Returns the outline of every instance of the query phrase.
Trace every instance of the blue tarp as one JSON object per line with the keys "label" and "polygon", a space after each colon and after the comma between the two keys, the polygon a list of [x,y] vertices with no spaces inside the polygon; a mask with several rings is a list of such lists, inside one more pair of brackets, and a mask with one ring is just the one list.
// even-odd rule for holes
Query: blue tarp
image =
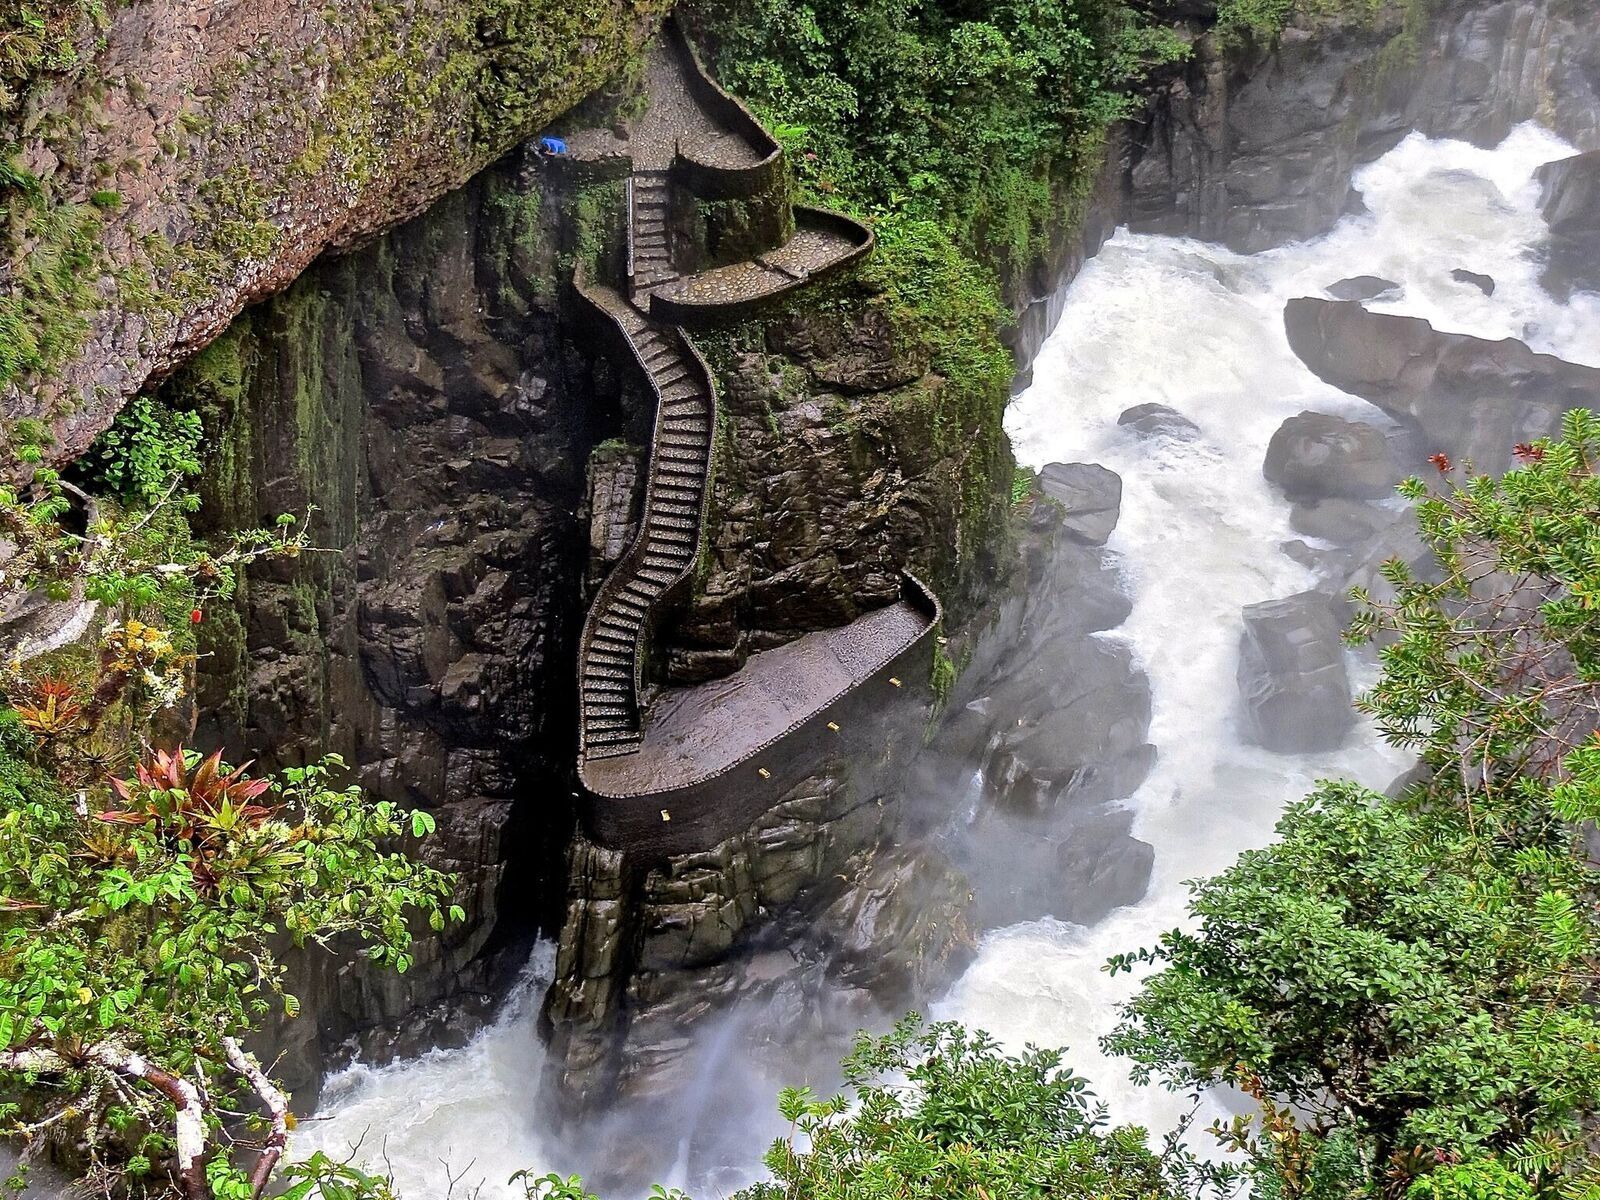
{"label": "blue tarp", "polygon": [[545,136],[540,139],[542,149],[545,153],[555,155],[567,153],[568,148],[566,142],[559,137]]}

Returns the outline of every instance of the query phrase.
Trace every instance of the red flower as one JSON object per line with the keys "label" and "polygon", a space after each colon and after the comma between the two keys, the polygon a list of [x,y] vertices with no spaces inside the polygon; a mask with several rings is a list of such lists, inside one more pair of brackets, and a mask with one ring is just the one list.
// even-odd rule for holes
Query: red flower
{"label": "red flower", "polygon": [[1429,457],[1428,461],[1438,469],[1441,473],[1445,473],[1449,472],[1452,466],[1451,458],[1443,452],[1433,454]]}
{"label": "red flower", "polygon": [[196,608],[191,611],[190,618],[192,624],[198,624],[202,622],[203,618],[203,613],[201,609]]}
{"label": "red flower", "polygon": [[1542,447],[1527,443],[1519,443],[1514,448],[1514,453],[1517,458],[1526,462],[1533,462],[1542,461],[1545,452]]}

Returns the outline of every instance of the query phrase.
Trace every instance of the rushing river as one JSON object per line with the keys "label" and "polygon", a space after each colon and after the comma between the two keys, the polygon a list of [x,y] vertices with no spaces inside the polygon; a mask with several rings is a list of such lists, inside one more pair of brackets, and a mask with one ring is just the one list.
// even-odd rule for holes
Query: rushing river
{"label": "rushing river", "polygon": [[[1146,897],[1090,929],[1040,917],[985,936],[976,959],[935,1011],[986,1028],[1008,1043],[1063,1045],[1118,1118],[1164,1127],[1179,1109],[1164,1093],[1129,1086],[1124,1064],[1103,1059],[1095,1048],[1133,984],[1100,969],[1110,954],[1148,944],[1183,919],[1184,880],[1223,869],[1244,849],[1267,842],[1280,809],[1323,776],[1344,776],[1382,787],[1407,764],[1360,729],[1339,752],[1300,756],[1269,753],[1242,744],[1234,727],[1240,606],[1303,590],[1313,577],[1278,548],[1292,537],[1287,507],[1261,476],[1267,442],[1283,420],[1307,408],[1382,422],[1375,409],[1316,380],[1290,352],[1283,330],[1283,303],[1355,274],[1377,274],[1404,285],[1401,298],[1371,308],[1425,317],[1441,329],[1494,338],[1512,336],[1569,360],[1600,365],[1600,296],[1557,305],[1538,285],[1538,250],[1544,233],[1532,171],[1574,150],[1534,126],[1523,126],[1493,151],[1412,136],[1356,177],[1367,207],[1324,238],[1249,257],[1189,240],[1119,233],[1071,284],[1063,318],[1036,361],[1034,383],[1013,405],[1006,422],[1022,462],[1098,461],[1124,478],[1122,516],[1108,548],[1120,557],[1134,606],[1126,624],[1107,636],[1126,639],[1151,681],[1157,766],[1131,799],[1136,835],[1155,847],[1154,874]],[[390,1165],[406,1197],[441,1200],[447,1189],[446,1163],[497,1200],[515,1168],[569,1169],[601,1147],[551,1144],[540,1136],[534,1091],[541,1071],[535,1016],[551,956],[540,951],[499,1022],[466,1047],[383,1069],[355,1066],[330,1081],[325,1112],[301,1131],[295,1150],[340,1149],[363,1138],[362,1157]],[[1148,401],[1172,406],[1200,426],[1202,436],[1190,442],[1138,440],[1116,425],[1122,410]],[[771,1125],[751,1115],[747,1162],[754,1169]],[[1450,277],[1456,267],[1493,276],[1493,297]]]}

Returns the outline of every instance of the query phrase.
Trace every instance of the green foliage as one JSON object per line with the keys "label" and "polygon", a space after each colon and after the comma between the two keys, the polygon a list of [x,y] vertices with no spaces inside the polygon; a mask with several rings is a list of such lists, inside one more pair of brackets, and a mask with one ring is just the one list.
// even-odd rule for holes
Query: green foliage
{"label": "green foliage", "polygon": [[1474,1159],[1467,1162],[1440,1167],[1412,1183],[1405,1193],[1407,1200],[1534,1200],[1536,1193],[1526,1178],[1513,1172],[1496,1159]]}
{"label": "green foliage", "polygon": [[145,506],[155,505],[176,478],[197,475],[201,469],[200,454],[203,431],[199,413],[171,409],[142,394],[128,403],[98,440],[91,456],[91,477],[105,489],[126,500]]}
{"label": "green foliage", "polygon": [[716,65],[725,84],[752,103],[794,156],[804,191],[872,214],[893,211],[946,226],[963,252],[980,261],[998,261],[1002,279],[1012,278],[1040,246],[1066,195],[1084,186],[1095,169],[1103,129],[1128,108],[1123,85],[1149,61],[1180,53],[1116,0],[1006,0],[977,9],[949,2],[814,0],[807,2],[704,0],[700,20],[719,40]]}
{"label": "green foliage", "polygon": [[1170,1194],[1162,1160],[1145,1146],[1144,1131],[1133,1127],[1108,1128],[1103,1110],[1095,1106],[1083,1080],[1062,1068],[1060,1053],[1031,1048],[1018,1055],[1003,1054],[993,1040],[951,1024],[925,1025],[913,1014],[882,1039],[861,1035],[844,1065],[849,1094],[819,1100],[806,1089],[785,1089],[778,1108],[794,1131],[774,1144],[766,1160],[774,1179],[738,1193],[739,1200],[875,1200],[905,1197],[938,1197],[953,1200],[1030,1200],[1041,1196],[1160,1197]]}
{"label": "green foliage", "polygon": [[1292,19],[1315,21],[1347,16],[1372,16],[1380,10],[1382,0],[1220,0],[1217,7],[1216,26],[1219,36],[1228,41],[1246,37],[1267,40],[1277,37]]}
{"label": "green foliage", "polygon": [[80,64],[79,43],[87,31],[105,25],[105,10],[102,0],[6,0],[0,7],[0,113],[15,108],[28,85],[40,77],[73,69]]}
{"label": "green foliage", "polygon": [[1585,1138],[1600,1104],[1600,1013],[1592,990],[1600,955],[1599,881],[1581,831],[1600,817],[1600,743],[1592,736],[1600,711],[1596,597],[1600,597],[1599,424],[1583,410],[1567,414],[1562,441],[1517,447],[1523,465],[1501,477],[1457,479],[1441,457],[1442,487],[1406,483],[1438,574],[1421,579],[1398,561],[1384,568],[1394,598],[1379,605],[1366,595],[1355,637],[1384,636],[1381,680],[1361,702],[1390,741],[1419,750],[1430,775],[1397,801],[1345,784],[1324,784],[1284,816],[1276,845],[1246,854],[1227,873],[1192,885],[1191,912],[1200,930],[1167,934],[1156,948],[1113,960],[1113,970],[1147,962],[1159,965],[1106,1045],[1134,1059],[1137,1079],[1159,1076],[1176,1089],[1235,1081],[1263,1101],[1263,1135],[1282,1101],[1297,1117],[1279,1136],[1252,1136],[1246,1117],[1220,1132],[1230,1144],[1253,1153],[1258,1174],[1293,1196],[1345,1196],[1384,1180],[1413,1184],[1409,1196],[1519,1196],[1580,1191],[1597,1183]]}
{"label": "green foliage", "polygon": [[174,1118],[171,1102],[158,1092],[108,1088],[89,1053],[97,1045],[143,1056],[177,1077],[198,1073],[222,1096],[241,1086],[228,1068],[224,1039],[245,1037],[274,1007],[294,1016],[299,1003],[284,991],[281,939],[297,946],[351,936],[366,944],[368,957],[402,971],[411,963],[409,913],[422,912],[442,926],[450,879],[385,847],[404,835],[411,818],[389,802],[369,802],[357,788],[332,785],[336,757],[252,783],[220,786],[221,771],[193,757],[172,767],[158,760],[118,787],[117,797],[97,789],[86,803],[45,789],[5,801],[0,823],[0,1092],[28,1099],[32,1125],[88,1133],[92,1177],[110,1181],[122,1172],[93,1135],[133,1116],[147,1128],[133,1149],[159,1159]]}
{"label": "green foliage", "polygon": [[1011,491],[1011,503],[1014,509],[1020,507],[1027,503],[1032,494],[1035,480],[1035,474],[1031,469],[1018,465],[1013,472]]}
{"label": "green foliage", "polygon": [[94,280],[100,257],[100,211],[92,206],[57,202],[41,182],[6,158],[0,161],[0,246],[5,246],[10,279],[0,298],[0,387],[24,375],[49,373],[77,350],[88,326],[84,315],[95,303]]}

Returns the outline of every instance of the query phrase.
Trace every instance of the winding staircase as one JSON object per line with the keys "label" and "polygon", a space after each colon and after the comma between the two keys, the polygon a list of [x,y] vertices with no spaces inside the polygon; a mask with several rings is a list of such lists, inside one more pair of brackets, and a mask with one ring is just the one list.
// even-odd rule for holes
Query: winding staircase
{"label": "winding staircase", "polygon": [[624,342],[649,384],[655,407],[644,499],[634,539],[595,593],[579,647],[579,774],[589,799],[584,821],[601,841],[640,853],[667,853],[710,845],[745,822],[785,778],[827,747],[843,747],[856,725],[851,712],[881,708],[912,673],[922,672],[941,612],[935,595],[907,573],[900,600],[837,629],[805,634],[789,644],[753,655],[735,675],[702,684],[646,691],[652,635],[662,615],[693,579],[706,520],[718,399],[712,375],[683,326],[747,318],[762,304],[859,260],[872,250],[871,230],[839,214],[792,205],[785,232],[772,231],[772,246],[741,261],[682,275],[674,258],[675,238],[688,238],[674,211],[675,197],[688,193],[717,201],[771,197],[784,179],[781,147],[747,110],[713,82],[671,19],[646,64],[651,103],[623,138],[604,131],[581,131],[572,139],[579,168],[590,145],[594,164],[626,160],[626,279],[613,288],[575,275],[577,291]]}
{"label": "winding staircase", "polygon": [[[694,569],[705,508],[716,400],[710,373],[680,328],[651,321],[636,305],[610,289],[591,287],[588,295],[624,333],[657,398],[653,442],[641,525],[634,541],[599,590],[588,615],[581,645],[581,752],[588,759],[634,752],[641,738],[640,694],[643,686],[652,619],[671,591],[687,580]],[[664,254],[645,268],[651,278],[671,278],[670,263]]]}

